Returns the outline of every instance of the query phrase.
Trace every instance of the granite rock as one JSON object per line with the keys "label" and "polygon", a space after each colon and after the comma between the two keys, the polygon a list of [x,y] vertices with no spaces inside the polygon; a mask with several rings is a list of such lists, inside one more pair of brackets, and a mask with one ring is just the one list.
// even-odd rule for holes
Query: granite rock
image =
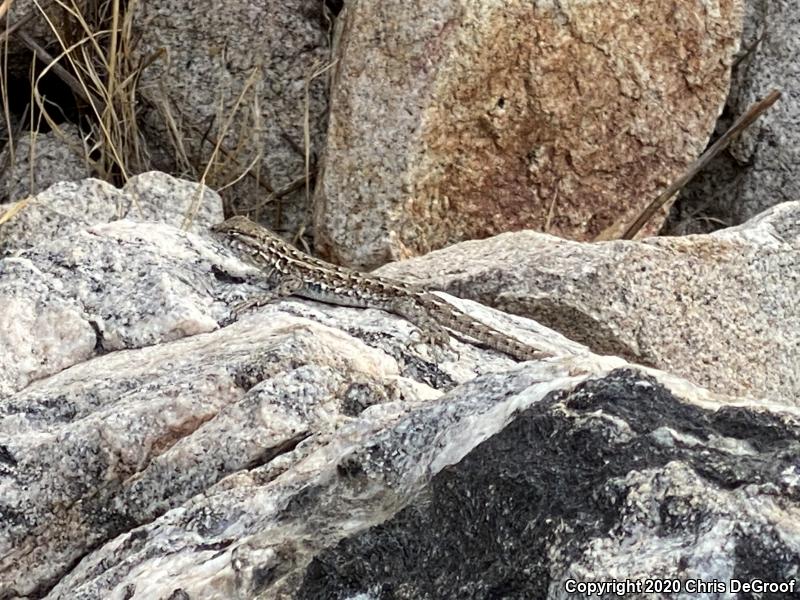
{"label": "granite rock", "polygon": [[[701,153],[727,95],[730,65],[739,40],[742,10],[739,0],[669,2],[658,0],[635,2],[445,0],[410,2],[348,2],[339,18],[325,167],[316,190],[315,245],[322,255],[343,264],[367,269],[466,239],[527,227],[578,240],[592,239],[618,222],[627,222]],[[648,230],[653,233],[661,224],[656,218]]]}
{"label": "granite rock", "polygon": [[[304,189],[306,108],[308,112],[309,153],[312,162],[321,150],[327,118],[328,88],[324,68],[330,61],[329,30],[332,26],[324,2],[316,0],[291,0],[275,3],[261,3],[242,0],[219,2],[187,0],[150,0],[136,4],[132,23],[138,39],[133,58],[144,60],[164,52],[143,71],[139,91],[143,103],[142,121],[154,167],[168,172],[193,173],[198,180],[202,174],[209,185],[216,189],[235,181],[248,169],[255,177],[244,176],[226,192],[232,206],[255,215],[278,231],[294,231],[310,222],[310,206]],[[212,158],[216,141],[222,136],[221,150]],[[272,192],[283,192],[269,199]]]}
{"label": "granite rock", "polygon": [[79,130],[74,125],[63,124],[58,133],[54,131],[42,134],[25,134],[14,140],[14,152],[12,161],[10,146],[6,144],[0,156],[0,165],[6,165],[0,180],[0,209],[3,202],[14,202],[36,194],[59,182],[68,182],[87,178],[92,174],[85,157],[85,150]]}
{"label": "granite rock", "polygon": [[[232,304],[263,289],[255,269],[239,261],[217,241],[166,225],[122,220],[71,233],[0,261],[0,370],[0,595],[42,595],[72,572],[79,561],[107,543],[199,499],[228,491],[250,503],[248,490],[277,479],[301,481],[305,469],[335,468],[335,455],[415,409],[477,376],[514,367],[513,359],[454,340],[448,347],[431,348],[421,343],[414,325],[378,310],[349,309],[290,299],[257,310],[226,326]],[[585,349],[538,325],[454,298],[461,308],[490,324],[562,355],[566,365],[556,370],[568,379],[580,371]],[[219,528],[217,507],[197,505],[210,531]],[[245,521],[229,523],[243,535],[261,516],[240,514]],[[109,591],[62,593],[69,598],[114,596]],[[445,404],[435,409],[452,421],[454,409]],[[143,597],[160,597],[154,592],[145,584],[138,593]],[[491,410],[471,403],[467,412]],[[272,500],[256,511],[276,506]],[[550,390],[549,375],[541,386]]]}
{"label": "granite rock", "polygon": [[[350,345],[339,333],[317,329],[313,338],[300,326],[275,319],[277,328],[237,328],[226,341],[199,336],[178,350],[185,359],[164,365],[154,379],[156,362],[145,362],[138,379],[128,380],[130,356],[105,356],[85,387],[78,386],[81,369],[54,377],[69,398],[94,399],[89,410],[59,411],[45,385],[23,396],[15,414],[5,413],[5,422],[21,429],[4,448],[4,467],[13,482],[26,482],[29,501],[24,515],[13,510],[14,484],[0,488],[5,514],[3,538],[10,533],[25,568],[3,569],[5,589],[54,599],[147,598],[486,598],[578,598],[568,592],[568,582],[639,579],[792,581],[800,552],[793,524],[800,500],[800,412],[771,410],[756,402],[723,403],[686,383],[628,368],[613,359],[572,358],[482,375],[441,392],[402,376],[384,355]],[[353,413],[345,403],[355,379],[369,406]],[[123,389],[94,395],[110,367]],[[627,598],[658,598],[644,590]],[[36,542],[22,533],[36,530]]]}
{"label": "granite rock", "polygon": [[[572,598],[568,582],[651,578],[789,581],[796,578],[800,549],[794,526],[800,502],[800,411],[773,398],[734,398],[710,392],[674,375],[594,354],[533,322],[450,297],[461,308],[493,326],[552,352],[552,358],[518,364],[508,357],[457,341],[435,349],[419,342],[414,325],[382,311],[338,307],[288,298],[227,321],[232,304],[263,289],[257,273],[215,240],[163,224],[118,221],[71,233],[0,261],[0,306],[15,301],[18,312],[0,320],[1,349],[20,351],[26,338],[44,341],[26,356],[0,354],[0,374],[41,361],[0,390],[0,598],[38,597],[52,600],[290,598]],[[763,227],[727,234],[733,239],[788,238],[792,231],[765,218]],[[19,307],[51,319],[38,325],[19,317]],[[644,591],[629,598],[653,598]]]}
{"label": "granite rock", "polygon": [[598,352],[616,355],[680,375],[720,393],[771,398],[795,406],[800,396],[800,230],[800,201],[781,204],[740,226],[705,235],[588,244],[562,240],[534,232],[508,233],[488,240],[467,242],[415,259],[382,267],[380,274],[413,281],[533,319]]}
{"label": "granite rock", "polygon": [[[425,488],[407,505],[382,522],[349,535],[317,555],[302,572],[295,598],[520,598],[577,599],[591,595],[576,589],[580,582],[640,582],[623,596],[632,599],[683,597],[725,598],[735,595],[698,595],[655,592],[693,592],[691,586],[721,582],[729,592],[732,580],[784,582],[784,589],[796,591],[800,550],[792,523],[800,495],[798,463],[793,455],[800,449],[798,413],[771,413],[756,406],[701,407],[636,371],[619,370],[553,393],[517,412],[506,427],[471,450],[461,461],[435,472]],[[648,586],[659,580],[672,582],[672,590]],[[601,597],[617,597],[618,584]]]}
{"label": "granite rock", "polygon": [[18,202],[0,206],[0,214],[9,213],[9,220],[0,226],[0,255],[31,247],[85,228],[91,225],[125,218],[141,221],[162,222],[200,232],[223,219],[222,202],[217,193],[203,185],[174,178],[162,172],[150,172],[131,177],[121,190],[98,179],[59,182],[35,196]]}

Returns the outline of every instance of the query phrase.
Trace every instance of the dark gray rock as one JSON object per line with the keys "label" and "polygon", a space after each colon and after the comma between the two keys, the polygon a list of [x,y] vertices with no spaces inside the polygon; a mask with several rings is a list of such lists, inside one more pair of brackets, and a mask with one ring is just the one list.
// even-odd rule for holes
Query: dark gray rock
{"label": "dark gray rock", "polygon": [[[800,554],[792,518],[800,499],[800,413],[773,412],[757,404],[726,405],[712,402],[698,390],[661,376],[657,379],[628,368],[570,380],[558,375],[559,367],[530,364],[515,372],[488,374],[454,388],[440,398],[398,411],[377,405],[354,420],[341,420],[334,430],[319,431],[274,459],[285,469],[266,478],[270,463],[234,473],[146,524],[122,534],[89,553],[46,597],[92,599],[122,594],[145,598],[184,594],[192,598],[579,598],[567,592],[568,582],[672,579],[730,584],[733,579],[792,582]],[[207,454],[217,454],[220,435],[207,437]],[[628,598],[667,597],[643,591]],[[253,399],[259,384],[244,395]]]}
{"label": "dark gray rock", "polygon": [[800,200],[800,79],[800,63],[795,59],[800,51],[800,6],[795,1],[777,0],[747,0],[745,24],[742,42],[742,55],[734,70],[726,109],[716,129],[720,135],[752,104],[773,89],[780,89],[782,98],[750,127],[683,192],[674,206],[665,230],[667,234],[705,233],[725,226],[738,225],[777,203]]}
{"label": "dark gray rock", "polygon": [[[716,580],[728,584],[731,579],[785,582],[796,579],[800,550],[790,516],[800,501],[800,432],[798,415],[780,415],[749,407],[720,407],[714,411],[682,401],[657,382],[634,371],[624,370],[552,395],[517,415],[507,427],[469,453],[462,461],[439,472],[417,498],[385,522],[349,536],[317,555],[307,568],[296,598],[319,599],[358,598],[585,598],[565,592],[566,581],[646,580],[655,578]],[[643,590],[625,598],[661,598]]]}

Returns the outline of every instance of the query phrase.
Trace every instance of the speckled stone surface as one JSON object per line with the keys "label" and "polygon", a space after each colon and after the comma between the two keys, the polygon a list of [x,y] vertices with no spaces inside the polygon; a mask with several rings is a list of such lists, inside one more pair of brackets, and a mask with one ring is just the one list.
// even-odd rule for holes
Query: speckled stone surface
{"label": "speckled stone surface", "polygon": [[751,126],[683,192],[671,214],[666,230],[670,235],[711,231],[720,227],[739,224],[777,203],[800,200],[800,64],[796,59],[800,51],[800,4],[790,0],[748,0],[742,44],[742,58],[734,70],[726,111],[717,128],[720,134],[753,103],[773,89],[781,90],[782,98]]}
{"label": "speckled stone surface", "polygon": [[675,373],[722,393],[769,398],[788,404],[800,405],[800,254],[800,202],[782,204],[738,227],[707,235],[587,244],[565,241],[532,232],[505,234],[488,240],[463,243],[417,259],[386,266],[378,273],[421,283],[534,319],[599,352],[623,356],[633,361]]}
{"label": "speckled stone surface", "polygon": [[[162,224],[123,220],[79,230],[0,261],[0,357],[0,394],[17,391],[31,382],[98,355],[125,349],[133,349],[216,330],[229,315],[224,300],[242,300],[242,294],[259,292],[259,271],[243,264],[209,239]],[[520,339],[549,350],[580,354],[586,349],[535,323],[504,315],[469,302],[454,300],[459,307],[493,327],[527,329]],[[405,345],[414,346],[415,327],[409,325],[404,334]],[[455,341],[453,356],[465,345]],[[382,311],[365,311],[369,314],[385,315]],[[374,331],[376,344],[381,337]],[[229,276],[225,269],[238,274]]]}
{"label": "speckled stone surface", "polygon": [[[330,62],[330,32],[333,16],[323,0],[291,0],[269,3],[235,0],[222,3],[205,0],[149,0],[125,4],[122,19],[132,34],[124,47],[131,70],[123,74],[136,77],[136,128],[131,130],[138,137],[146,160],[144,167],[198,180],[205,175],[205,183],[216,190],[231,183],[226,196],[239,210],[253,211],[273,229],[292,233],[311,224],[310,192],[305,194],[305,129],[308,122],[311,185],[324,142],[328,103],[328,81],[325,68]],[[12,25],[32,14],[36,16],[23,27],[41,46],[52,50],[60,46],[41,9],[59,31],[81,31],[81,25],[56,4],[26,0],[13,1],[7,22]],[[71,155],[68,161],[48,161],[36,177],[48,184],[89,176],[88,172],[65,169],[76,164]],[[8,41],[10,72],[23,81],[28,81],[31,53],[13,34]],[[30,190],[15,184],[29,176],[23,164],[6,194],[0,180],[0,201],[21,199]],[[218,137],[223,137],[220,150],[213,154]],[[237,110],[233,108],[247,86]],[[277,198],[268,199],[271,192],[280,192]],[[252,175],[239,178],[248,169]]]}
{"label": "speckled stone surface", "polygon": [[[214,239],[160,224],[119,221],[68,234],[0,262],[0,305],[13,310],[0,312],[0,597],[38,597],[52,600],[290,598],[365,597],[536,597],[544,589],[556,598],[568,578],[599,579],[606,576],[790,577],[798,555],[792,515],[798,511],[800,413],[771,399],[752,401],[722,397],[665,372],[631,368],[622,358],[598,356],[534,323],[461,300],[457,305],[494,327],[554,351],[550,359],[519,364],[508,357],[456,341],[435,349],[419,342],[415,326],[388,313],[288,299],[250,311],[230,324],[229,306],[263,289],[256,272]],[[774,227],[773,236],[788,236],[791,228]]]}
{"label": "speckled stone surface", "polygon": [[[731,579],[790,583],[796,591],[800,548],[793,523],[798,505],[798,464],[793,456],[800,448],[797,413],[778,415],[749,408],[702,409],[634,371],[620,371],[552,395],[520,412],[507,428],[477,447],[460,462],[437,473],[419,496],[385,522],[352,534],[316,556],[304,573],[301,587],[293,598],[438,598],[578,599],[590,597],[575,591],[576,582],[640,581],[639,591],[591,597],[638,599],[667,598],[736,598],[736,594],[658,594],[645,588],[648,580],[677,580],[681,592],[689,581],[722,582],[729,591]],[[790,594],[764,597],[791,598]]]}
{"label": "speckled stone surface", "polygon": [[92,173],[85,159],[83,142],[76,126],[63,123],[60,135],[53,131],[32,136],[26,133],[14,141],[14,153],[12,162],[10,147],[6,144],[0,156],[0,165],[7,166],[0,174],[0,210],[4,202],[15,202],[43,191],[55,183],[79,180],[89,177]]}
{"label": "speckled stone surface", "polygon": [[161,222],[195,231],[204,231],[211,225],[223,220],[222,201],[217,193],[205,186],[176,178],[161,172],[149,172],[131,177],[122,189],[97,179],[58,182],[37,195],[22,202],[22,206],[12,204],[0,205],[0,215],[7,210],[15,210],[14,216],[0,227],[0,256],[58,238],[95,224],[126,218],[131,220]]}
{"label": "speckled stone surface", "polygon": [[[0,354],[2,361],[0,372],[0,393],[24,388],[30,382],[105,352],[147,345],[215,329],[218,325],[208,306],[213,302],[199,277],[211,268],[199,255],[196,265],[188,264],[178,273],[176,266],[183,263],[182,253],[198,254],[192,238],[164,225],[119,221],[61,237],[23,253],[0,261]],[[162,235],[165,228],[172,233],[168,236]]]}
{"label": "speckled stone surface", "polygon": [[[417,328],[400,318],[377,310],[347,309],[290,299],[244,315],[234,324],[226,326],[230,305],[260,290],[256,271],[213,240],[161,224],[121,220],[72,233],[0,261],[0,411],[0,589],[22,595],[42,593],[68,573],[81,556],[118,535],[148,523],[199,494],[204,496],[226,476],[235,476],[217,491],[266,484],[309,453],[318,452],[290,478],[302,478],[303,469],[335,468],[326,445],[339,427],[348,426],[335,452],[346,450],[351,436],[360,439],[417,406],[481,374],[515,368],[515,362],[508,357],[456,341],[435,350],[419,342]],[[458,306],[494,326],[536,344],[545,343],[564,356],[565,365],[555,370],[568,380],[589,368],[587,350],[541,327],[462,300]],[[244,536],[256,515],[242,516],[240,535]],[[313,438],[289,458],[279,459],[307,438]],[[358,420],[368,410],[378,421]]]}
{"label": "speckled stone surface", "polygon": [[[3,419],[23,431],[5,448],[3,468],[35,492],[25,514],[12,511],[14,485],[0,487],[7,514],[0,540],[11,538],[24,564],[3,571],[6,590],[25,591],[33,580],[41,585],[33,591],[49,599],[154,598],[484,598],[488,596],[574,598],[564,592],[566,581],[615,578],[792,579],[800,553],[792,522],[799,498],[800,413],[771,411],[757,405],[722,406],[685,384],[680,395],[641,373],[583,359],[595,377],[575,376],[568,364],[529,364],[518,370],[481,376],[440,396],[398,375],[390,362],[323,333],[317,342],[280,320],[276,329],[233,327],[230,338],[199,338],[170,347],[181,354],[159,368],[163,353],[137,368],[122,368],[126,355],[101,358],[92,377],[81,369],[56,376],[66,400],[93,399],[91,410],[78,403],[60,414],[50,402],[47,386],[21,396],[22,405],[39,409]],[[353,414],[343,404],[355,379],[370,407]],[[100,383],[108,368],[116,370],[115,384]],[[23,535],[34,527],[39,532],[35,541]],[[653,598],[644,592],[629,598]]]}
{"label": "speckled stone surface", "polygon": [[410,2],[347,2],[342,14],[324,170],[316,191],[316,246],[322,254],[344,264],[368,269],[456,242],[527,227],[574,239],[592,239],[620,219],[629,219],[702,152],[727,94],[730,62],[738,45],[741,23],[740,0],[689,1],[677,3],[665,0],[536,2],[489,0]]}
{"label": "speckled stone surface", "polygon": [[[217,138],[224,134],[224,142],[205,181],[216,189],[236,179],[249,167],[254,177],[245,176],[226,192],[238,210],[253,210],[273,230],[293,232],[310,222],[310,208],[303,186],[280,199],[267,202],[270,190],[277,191],[305,176],[304,130],[307,106],[311,165],[322,149],[327,118],[328,96],[327,75],[316,73],[330,63],[329,30],[332,26],[324,2],[317,0],[286,0],[278,2],[187,0],[150,0],[136,3],[132,26],[139,37],[133,59],[146,59],[163,48],[166,52],[143,71],[138,90],[144,99],[142,118],[155,168],[171,172],[191,173],[199,180],[211,158]],[[176,134],[190,165],[179,160],[175,140]]]}

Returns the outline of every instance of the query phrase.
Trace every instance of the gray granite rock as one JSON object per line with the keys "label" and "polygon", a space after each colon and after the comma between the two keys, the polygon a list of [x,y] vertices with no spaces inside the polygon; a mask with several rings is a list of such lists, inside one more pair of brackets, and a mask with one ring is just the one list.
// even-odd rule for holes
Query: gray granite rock
{"label": "gray granite rock", "polygon": [[800,201],[780,205],[741,226],[707,235],[587,244],[565,241],[533,232],[507,234],[487,240],[463,243],[413,260],[387,265],[379,273],[414,281],[534,319],[599,352],[623,356],[632,361],[675,373],[722,393],[765,397],[794,406],[800,404],[800,263]]}
{"label": "gray granite rock", "polygon": [[632,367],[619,358],[598,356],[535,323],[464,301],[452,301],[489,324],[553,352],[552,359],[524,363],[456,341],[435,350],[419,342],[413,324],[378,310],[362,310],[289,299],[254,310],[226,325],[230,305],[262,288],[255,271],[212,239],[162,224],[117,221],[70,233],[0,262],[0,305],[17,307],[0,318],[1,361],[0,405],[0,596],[77,600],[116,598],[375,598],[564,597],[566,581],[632,577],[792,578],[800,549],[790,530],[800,496],[800,411],[765,401],[726,398],[663,372]]}
{"label": "gray granite rock", "polygon": [[[292,0],[274,3],[257,3],[239,0],[224,3],[150,0],[122,4],[120,22],[124,24],[124,58],[117,67],[117,76],[136,78],[134,106],[137,122],[126,122],[129,136],[136,138],[142,153],[125,161],[128,174],[152,168],[203,181],[215,189],[226,187],[226,199],[241,212],[247,210],[281,231],[297,231],[311,222],[310,192],[305,191],[306,158],[305,145],[309,145],[309,184],[313,186],[318,154],[322,151],[327,120],[329,41],[333,16],[324,0]],[[54,29],[64,37],[84,30],[77,13],[96,30],[109,30],[111,11],[81,0],[69,4],[69,11],[57,2],[18,0],[10,5],[9,26],[24,21],[23,31],[39,45],[57,56],[60,45]],[[54,182],[79,179],[90,175],[75,158],[56,145],[59,157],[34,171],[41,184],[33,190],[17,185],[29,177],[23,160],[5,188],[0,181],[0,201],[19,199]],[[8,41],[8,66],[17,80],[28,81],[32,52],[13,34]],[[11,92],[20,92],[24,84],[11,84]],[[56,157],[56,150],[41,148],[48,155]],[[89,52],[89,59],[106,58]],[[128,100],[118,96],[115,105]]]}
{"label": "gray granite rock", "polygon": [[[198,496],[229,488],[238,495],[243,476],[267,483],[309,457],[290,479],[351,444],[350,438],[358,439],[477,375],[514,366],[510,358],[455,341],[450,347],[434,350],[418,342],[415,326],[377,310],[346,309],[293,300],[265,307],[220,330],[228,315],[227,305],[257,291],[256,272],[211,240],[161,224],[118,221],[66,235],[0,262],[0,305],[7,307],[0,322],[0,519],[0,588],[20,595],[41,594],[67,574],[79,558],[118,535],[147,524]],[[543,328],[463,301],[459,305],[488,323],[572,358],[587,354],[583,348]]]}
{"label": "gray granite rock", "polygon": [[[0,393],[20,390],[31,382],[97,355],[120,350],[138,348],[215,330],[228,313],[222,302],[232,296],[239,297],[248,290],[252,294],[260,290],[256,282],[233,285],[238,279],[226,272],[238,273],[245,278],[258,278],[258,271],[244,265],[206,238],[183,232],[166,225],[122,220],[72,233],[0,261],[0,306],[6,307],[0,317],[0,356],[4,357],[0,370]],[[532,344],[541,344],[543,348],[580,353],[584,348],[534,323],[527,322]],[[491,310],[467,302],[461,307],[477,317],[501,328],[515,325],[513,317],[493,315]],[[408,327],[404,336],[406,345],[412,343],[414,328]]]}
{"label": "gray granite rock", "polygon": [[202,231],[223,219],[222,203],[218,194],[206,186],[172,177],[162,172],[150,172],[131,177],[121,190],[105,182],[95,179],[59,182],[33,197],[16,204],[0,205],[0,213],[13,210],[14,216],[0,226],[0,255],[27,248],[85,228],[91,225],[124,218],[142,221],[164,222],[179,227],[184,226],[193,231]]}
{"label": "gray granite rock", "polygon": [[[28,447],[15,440],[7,450],[7,470],[39,493],[25,520],[14,511],[8,527],[14,534],[38,524],[38,540],[14,539],[20,553],[33,551],[34,566],[12,581],[16,592],[38,575],[44,597],[53,599],[148,598],[388,598],[579,597],[566,593],[568,582],[658,578],[787,581],[795,579],[800,549],[791,523],[799,498],[800,413],[773,412],[757,404],[721,405],[699,390],[585,358],[580,366],[593,372],[575,375],[576,363],[531,364],[505,373],[486,374],[439,395],[401,376],[378,354],[350,353],[342,338],[303,343],[296,329],[286,337],[258,333],[229,346],[196,341],[222,350],[190,375],[196,386],[166,386],[168,366],[152,387],[110,405],[100,401],[92,413],[61,414],[43,405]],[[352,414],[343,403],[354,377],[372,406]],[[45,499],[76,492],[85,498],[51,514]],[[186,363],[180,360],[172,374],[182,380]],[[26,459],[37,439],[38,464]],[[62,484],[65,469],[83,474]],[[61,430],[50,444],[42,429]],[[60,564],[83,557],[68,573]],[[93,391],[103,369],[87,382]],[[326,361],[317,351],[330,342]],[[65,374],[55,380],[73,390]],[[643,591],[629,598],[653,598]],[[141,388],[130,380],[123,387]]]}
{"label": "gray granite rock", "polygon": [[[92,356],[115,350],[139,347],[215,329],[221,308],[212,311],[213,298],[206,286],[214,284],[214,278],[209,276],[211,251],[198,244],[196,239],[164,225],[120,221],[60,237],[23,253],[0,261],[0,304],[3,308],[0,352],[3,356],[3,367],[0,371],[0,391],[21,389],[32,381],[83,361]],[[196,262],[177,270],[176,265],[183,264],[186,255],[195,256]],[[162,235],[165,228],[171,233]]]}
{"label": "gray granite rock", "polygon": [[6,144],[0,156],[0,164],[7,167],[0,172],[0,209],[3,202],[15,202],[36,194],[59,182],[68,182],[87,178],[92,174],[85,157],[84,145],[78,128],[70,124],[65,124],[60,127],[60,132],[51,131],[43,134],[25,134],[14,140],[13,162],[10,146]]}
{"label": "gray granite rock", "polygon": [[153,171],[130,177],[122,188],[122,192],[130,197],[130,204],[127,211],[119,217],[136,220],[161,222],[197,232],[205,232],[209,226],[218,223],[224,219],[221,197],[212,189],[199,183],[173,177],[163,172]]}
{"label": "gray granite rock", "polygon": [[294,231],[310,222],[310,208],[303,185],[269,201],[270,192],[286,191],[288,184],[303,180],[305,172],[305,129],[307,109],[311,161],[321,151],[327,119],[328,85],[325,73],[316,73],[330,63],[329,30],[332,26],[325,2],[318,0],[290,0],[271,3],[231,0],[221,3],[187,0],[149,0],[133,6],[132,26],[138,41],[133,51],[134,60],[146,60],[162,52],[142,73],[138,90],[141,100],[141,114],[153,167],[170,172],[191,173],[199,180],[212,156],[217,139],[223,137],[222,146],[205,178],[208,184],[216,189],[239,178],[248,168],[255,177],[244,176],[226,193],[233,206],[259,216],[274,229]]}
{"label": "gray granite rock", "polygon": [[780,89],[782,98],[750,127],[684,191],[675,205],[665,231],[671,234],[680,234],[711,231],[723,226],[737,225],[778,203],[800,199],[800,64],[795,58],[800,52],[800,5],[793,1],[777,0],[748,0],[742,44],[742,56],[734,70],[726,110],[717,128],[720,133],[729,127],[733,119],[743,113],[750,105],[773,89]]}

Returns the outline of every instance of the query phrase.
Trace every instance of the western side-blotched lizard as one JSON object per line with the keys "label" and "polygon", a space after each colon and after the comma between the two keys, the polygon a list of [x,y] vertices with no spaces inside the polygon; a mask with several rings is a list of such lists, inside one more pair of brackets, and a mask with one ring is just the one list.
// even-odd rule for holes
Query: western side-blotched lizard
{"label": "western side-blotched lizard", "polygon": [[258,306],[279,298],[292,295],[336,305],[382,309],[402,316],[416,324],[428,340],[442,345],[449,340],[448,330],[520,360],[535,360],[549,355],[492,328],[469,316],[440,297],[422,288],[337,266],[301,252],[268,230],[244,217],[236,216],[212,227],[213,231],[225,241],[240,256],[260,269],[272,287],[272,291],[246,303],[245,306]]}

